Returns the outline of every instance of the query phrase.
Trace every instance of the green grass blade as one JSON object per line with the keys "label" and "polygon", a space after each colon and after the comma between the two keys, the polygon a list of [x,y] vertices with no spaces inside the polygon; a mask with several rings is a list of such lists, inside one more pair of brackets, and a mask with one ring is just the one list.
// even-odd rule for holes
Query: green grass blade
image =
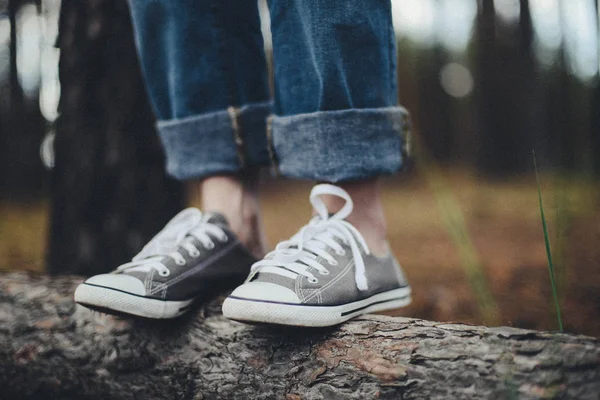
{"label": "green grass blade", "polygon": [[568,264],[567,251],[569,243],[568,236],[570,229],[572,217],[571,206],[571,182],[564,172],[558,172],[555,177],[555,182],[554,186],[558,189],[554,197],[554,202],[556,206],[555,220],[554,224],[555,228],[554,242],[552,248],[553,252],[553,265],[554,269],[557,293],[560,307],[564,307],[566,299],[566,289],[568,285]]}
{"label": "green grass blade", "polygon": [[543,204],[540,181],[535,154],[533,150],[533,159],[536,178],[541,217],[544,237],[546,251],[547,255],[551,285],[558,322],[559,330],[563,333],[563,326],[560,309],[556,287],[554,268],[549,237]]}

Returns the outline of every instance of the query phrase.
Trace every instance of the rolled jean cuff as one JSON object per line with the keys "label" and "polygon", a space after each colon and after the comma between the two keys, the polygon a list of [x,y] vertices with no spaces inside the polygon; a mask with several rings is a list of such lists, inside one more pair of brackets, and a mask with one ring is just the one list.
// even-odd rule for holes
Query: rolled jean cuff
{"label": "rolled jean cuff", "polygon": [[170,175],[179,180],[184,180],[204,177],[222,173],[234,173],[249,167],[260,167],[270,165],[266,133],[266,120],[271,110],[271,102],[249,104],[242,107],[230,107],[226,110],[213,112],[179,119],[158,121],[157,125],[159,133],[166,155],[166,170]]}
{"label": "rolled jean cuff", "polygon": [[338,111],[325,111],[289,116],[274,116],[271,123],[273,146],[278,169],[282,175],[295,178],[332,182],[359,180],[397,172],[403,166],[407,152],[409,124],[408,112],[402,107],[395,106],[380,108],[340,110]]}

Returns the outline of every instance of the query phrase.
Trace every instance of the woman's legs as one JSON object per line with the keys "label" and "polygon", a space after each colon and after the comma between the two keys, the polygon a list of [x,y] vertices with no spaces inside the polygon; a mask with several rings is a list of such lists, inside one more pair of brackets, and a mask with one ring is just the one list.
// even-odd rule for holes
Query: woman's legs
{"label": "woman's legs", "polygon": [[[397,103],[395,39],[392,26],[390,0],[332,2],[325,0],[270,0],[270,7],[274,48],[275,98],[271,145],[278,160],[278,168],[283,175],[312,180],[342,183],[358,201],[349,219],[362,231],[375,252],[382,250],[385,225],[377,188],[377,176],[397,171],[402,166],[405,139],[406,113]],[[225,213],[236,226],[257,220],[258,209],[242,219],[240,209],[251,210],[259,203],[239,172],[246,166],[261,166],[269,163],[263,119],[268,111],[268,92],[256,2],[243,0],[209,1],[184,0],[176,2],[131,0],[142,65],[159,121],[159,128],[167,154],[168,172],[181,179],[192,179],[192,194],[205,187],[204,207]],[[235,205],[219,200],[221,191],[233,191],[239,194],[227,199],[242,199]],[[208,185],[203,183],[206,176],[213,176]]]}
{"label": "woman's legs", "polygon": [[243,276],[255,259],[247,252],[262,253],[262,235],[258,226],[259,211],[253,170],[270,162],[266,132],[272,132],[271,154],[279,161],[279,171],[290,177],[337,183],[342,187],[324,184],[313,187],[310,199],[318,215],[301,233],[278,247],[271,256],[255,264],[248,280],[228,297],[222,309],[227,317],[246,321],[313,326],[333,325],[363,313],[399,307],[410,302],[410,287],[385,242],[385,224],[379,197],[377,177],[401,168],[406,111],[396,105],[395,45],[389,0],[274,0],[270,2],[274,48],[275,86],[275,107],[270,129],[266,129],[265,118],[270,111],[256,0],[131,0],[132,10],[140,58],[167,157],[167,171],[178,179],[190,181],[195,196],[200,189],[205,210],[218,211],[229,219],[229,226],[219,214],[203,214],[192,208],[179,213],[134,259],[113,273],[96,276],[83,283],[75,293],[76,301],[87,306],[158,318],[170,318],[187,311],[194,298],[231,285]]}
{"label": "woman's legs", "polygon": [[[386,225],[382,210],[377,181],[379,176],[397,171],[402,165],[406,138],[407,112],[397,105],[396,54],[390,0],[352,0],[341,2],[322,0],[271,0],[269,4],[272,24],[275,85],[275,102],[271,128],[273,148],[280,172],[285,176],[337,183],[346,189],[355,200],[354,212],[348,218],[363,234],[375,253],[386,252]],[[245,229],[246,224],[258,221],[259,209],[254,185],[243,182],[248,174],[239,174],[245,165],[260,166],[269,163],[263,120],[267,111],[268,92],[256,2],[243,0],[209,1],[182,0],[177,2],[132,0],[141,58],[149,88],[159,119],[159,127],[167,153],[169,172],[180,178],[194,178],[192,194],[204,189],[203,201],[205,209],[219,211],[230,219],[244,241],[255,248],[261,248],[260,243],[249,243],[253,237],[262,242],[260,228]],[[334,212],[340,199],[325,197],[325,202]],[[239,105],[247,107],[240,113]],[[224,199],[223,193],[233,193]]]}

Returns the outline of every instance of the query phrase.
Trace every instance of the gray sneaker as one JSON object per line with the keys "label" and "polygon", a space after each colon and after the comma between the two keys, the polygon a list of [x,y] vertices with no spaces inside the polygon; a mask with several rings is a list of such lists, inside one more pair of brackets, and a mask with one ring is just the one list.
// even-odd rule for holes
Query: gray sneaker
{"label": "gray sneaker", "polygon": [[[345,219],[351,212],[353,207],[351,197],[342,189],[333,185],[321,184],[313,188],[310,199],[317,213],[311,221],[289,240],[281,243],[262,260],[254,264],[245,283],[233,291],[223,304],[224,317],[242,322],[303,326],[329,326],[338,324],[358,315],[406,306],[411,302],[411,291],[401,268],[391,253],[381,257],[373,256],[359,231]],[[329,215],[324,203],[319,197],[325,194],[338,196],[346,200],[345,206],[336,214]]]}
{"label": "gray sneaker", "polygon": [[191,303],[198,298],[205,299],[241,284],[247,276],[251,266],[256,260],[237,239],[230,230],[224,217],[218,213],[204,214],[194,208],[188,208],[177,215],[134,257],[132,262],[121,265],[111,273],[93,276],[78,286],[73,297],[77,303],[92,309],[109,313],[126,314],[151,318],[171,318],[179,316],[189,310]]}

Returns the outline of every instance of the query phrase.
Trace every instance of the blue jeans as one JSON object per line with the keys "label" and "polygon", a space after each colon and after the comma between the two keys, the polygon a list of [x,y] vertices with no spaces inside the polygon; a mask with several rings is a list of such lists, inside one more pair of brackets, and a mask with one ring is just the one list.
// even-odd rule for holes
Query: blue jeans
{"label": "blue jeans", "polygon": [[158,121],[158,129],[167,155],[167,172],[181,180],[239,171],[275,163],[281,174],[291,177],[333,182],[362,179],[395,172],[402,166],[408,124],[406,111],[397,105],[396,54],[390,0],[270,0],[269,5],[273,43],[274,93],[271,101],[257,2],[252,0],[130,0],[140,60],[146,83]]}

